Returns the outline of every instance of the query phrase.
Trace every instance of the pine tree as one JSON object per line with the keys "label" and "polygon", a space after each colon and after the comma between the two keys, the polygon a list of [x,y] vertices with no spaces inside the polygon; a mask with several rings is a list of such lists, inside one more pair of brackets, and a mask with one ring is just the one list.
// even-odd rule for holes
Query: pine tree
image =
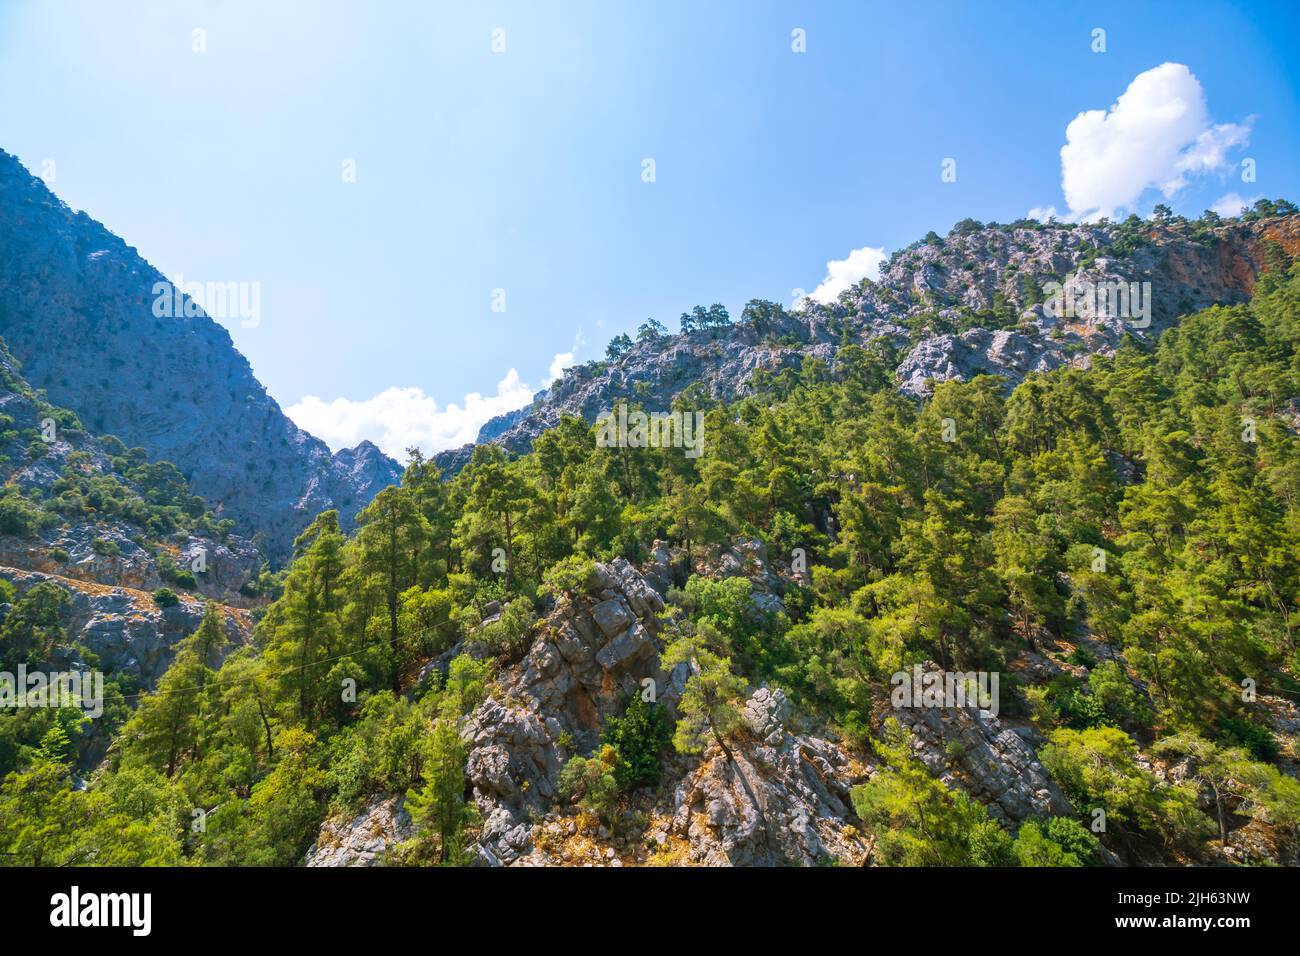
{"label": "pine tree", "polygon": [[405,806],[418,829],[436,838],[437,859],[440,864],[455,864],[461,862],[462,846],[461,831],[472,814],[464,802],[466,746],[457,733],[455,720],[444,718],[436,721],[428,740],[424,769],[425,782],[420,788],[407,790]]}

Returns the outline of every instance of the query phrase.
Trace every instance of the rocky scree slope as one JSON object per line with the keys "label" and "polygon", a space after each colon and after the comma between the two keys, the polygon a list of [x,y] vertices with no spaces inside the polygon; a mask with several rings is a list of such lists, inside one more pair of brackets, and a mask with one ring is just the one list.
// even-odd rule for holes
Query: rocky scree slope
{"label": "rocky scree slope", "polygon": [[345,526],[376,492],[400,478],[400,467],[368,442],[333,456],[325,444],[296,427],[257,381],[247,361],[234,349],[228,332],[205,314],[178,318],[154,316],[155,284],[167,279],[124,242],[83,212],[73,212],[12,156],[0,150],[0,334],[23,365],[27,379],[58,404],[74,410],[92,432],[117,436],[128,445],[144,447],[154,459],[173,461],[214,510],[237,521],[242,531],[263,534],[268,555],[277,560],[287,557],[294,535],[321,511],[336,507]]}
{"label": "rocky scree slope", "polygon": [[[1128,221],[1120,224],[1076,225],[1023,221],[1007,226],[961,222],[944,238],[933,235],[892,255],[877,281],[865,280],[830,304],[807,302],[793,312],[773,303],[762,304],[731,324],[673,335],[646,336],[618,358],[573,367],[525,408],[493,419],[482,428],[477,441],[498,443],[515,452],[526,452],[538,435],[568,414],[593,422],[621,400],[641,403],[649,410],[665,410],[689,387],[699,388],[708,398],[729,400],[751,392],[754,373],[798,369],[809,356],[833,364],[839,345],[877,343],[894,359],[900,389],[917,397],[928,394],[934,382],[997,373],[1013,388],[1029,373],[1088,363],[1094,354],[1111,355],[1125,334],[1149,341],[1186,313],[1211,305],[1246,301],[1274,243],[1292,257],[1300,253],[1300,214],[1248,219]],[[1088,288],[1116,281],[1151,284],[1149,326],[1120,315],[1054,316],[1044,304],[1044,286],[1057,281],[1072,300]],[[472,445],[436,456],[444,471],[455,472],[468,461]]]}

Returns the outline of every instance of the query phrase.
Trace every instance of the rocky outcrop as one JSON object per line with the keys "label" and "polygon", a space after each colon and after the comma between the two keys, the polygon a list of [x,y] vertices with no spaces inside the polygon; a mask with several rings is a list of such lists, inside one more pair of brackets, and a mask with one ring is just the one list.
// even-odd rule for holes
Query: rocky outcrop
{"label": "rocky outcrop", "polygon": [[294,535],[321,510],[337,507],[345,527],[379,490],[400,478],[400,467],[368,442],[333,456],[325,444],[295,427],[256,379],[247,361],[236,351],[226,330],[202,312],[178,317],[154,315],[155,285],[167,279],[120,239],[84,213],[74,213],[11,156],[0,151],[0,335],[22,363],[27,380],[47,392],[52,402],[74,410],[93,434],[114,434],[128,445],[144,447],[153,459],[173,461],[214,511],[235,519],[243,533],[262,532],[272,558],[286,558]]}
{"label": "rocky outcrop", "polygon": [[[146,688],[152,688],[170,665],[176,644],[197,630],[204,612],[204,604],[183,595],[175,606],[159,607],[149,593],[126,587],[113,587],[62,577],[0,566],[0,577],[12,582],[19,597],[37,583],[48,582],[65,589],[72,599],[64,625],[69,640],[50,663],[56,668],[79,669],[87,665],[81,648],[94,655],[98,667],[108,674],[130,674]],[[223,615],[228,642],[221,652],[222,656],[247,642],[252,631],[252,618],[246,611],[225,607]]]}
{"label": "rocky outcrop", "polygon": [[[533,865],[571,859],[576,835],[555,790],[560,770],[567,758],[595,748],[606,717],[617,712],[628,696],[654,683],[657,703],[672,715],[691,672],[685,664],[666,674],[659,667],[658,615],[664,608],[661,593],[629,562],[622,559],[598,567],[591,593],[557,609],[495,699],[486,700],[469,719],[463,733],[470,746],[467,773],[483,822],[477,847],[481,860],[494,865]],[[675,757],[654,805],[648,808],[647,842],[631,850],[630,863],[648,863],[658,848],[681,846],[680,863],[712,865],[808,865],[834,859],[857,862],[867,853],[862,835],[853,827],[849,788],[867,778],[867,767],[834,742],[788,731],[789,705],[782,691],[760,687],[744,706],[748,732],[734,743],[731,761],[716,746],[699,760]],[[593,859],[602,866],[623,862],[611,844],[603,843]],[[668,554],[648,566],[668,578]],[[758,558],[750,545],[741,545],[735,559]]]}
{"label": "rocky outcrop", "polygon": [[308,850],[303,862],[306,867],[368,867],[381,863],[385,852],[413,836],[413,825],[409,815],[404,808],[402,798],[397,796],[374,797],[364,809],[353,815],[334,816],[325,821],[316,840]]}
{"label": "rocky outcrop", "polygon": [[663,598],[630,563],[621,558],[598,566],[588,594],[562,604],[548,619],[545,630],[536,637],[525,659],[502,679],[503,693],[482,703],[468,719],[463,734],[470,748],[466,771],[484,821],[479,846],[482,857],[490,863],[510,863],[527,852],[531,844],[531,815],[545,813],[556,797],[556,783],[563,761],[574,754],[587,752],[597,744],[605,717],[617,712],[631,694],[640,693],[653,681],[657,705],[673,710],[687,678],[685,664],[668,674],[659,669],[658,614],[664,610]]}
{"label": "rocky outcrop", "polygon": [[[537,436],[568,414],[592,422],[622,399],[665,411],[686,388],[695,386],[714,399],[730,399],[750,393],[755,373],[797,369],[809,358],[832,366],[841,343],[878,343],[894,358],[900,389],[916,397],[927,395],[935,382],[996,373],[1012,388],[1028,374],[1091,361],[1092,354],[1111,354],[1126,333],[1149,340],[1182,315],[1212,304],[1245,302],[1266,259],[1266,241],[1290,250],[1300,247],[1300,215],[1246,221],[1231,219],[1209,227],[1183,221],[1084,225],[1024,222],[1006,226],[963,223],[943,238],[932,236],[892,255],[877,281],[865,281],[828,305],[806,301],[790,311],[774,305],[726,326],[644,338],[619,358],[572,367],[528,406],[485,424],[477,439],[523,453]],[[1114,282],[1150,283],[1150,320],[1105,308],[1091,316],[1055,316],[1042,304],[1050,282],[1059,282],[1067,294]],[[438,465],[452,474],[468,461],[472,445],[439,454]]]}
{"label": "rocky outcrop", "polygon": [[261,554],[245,539],[233,535],[224,542],[218,542],[202,536],[186,535],[176,545],[175,562],[178,566],[191,569],[197,584],[197,591],[207,597],[232,603],[239,603],[240,587],[257,575],[263,560]]}
{"label": "rocky outcrop", "polygon": [[688,849],[682,862],[702,865],[745,866],[815,865],[833,861],[857,865],[865,860],[870,847],[851,810],[850,788],[869,779],[869,768],[837,744],[817,737],[792,734],[785,727],[789,707],[782,692],[760,687],[746,703],[743,714],[753,738],[737,742],[730,760],[715,746],[707,750],[701,763],[684,777],[675,789],[669,827],[651,832],[650,839],[667,847],[675,837],[686,841]]}
{"label": "rocky outcrop", "polygon": [[[158,555],[137,543],[138,532],[120,523],[73,521],[64,526],[44,530],[31,539],[0,535],[0,564],[89,582],[152,592],[162,586],[181,590],[161,574]],[[264,561],[262,554],[246,539],[233,535],[223,542],[200,536],[182,533],[177,541],[163,543],[157,549],[168,554],[175,566],[192,571],[197,595],[235,606],[249,606],[253,601],[240,593],[241,587],[256,577]]]}
{"label": "rocky outcrop", "polygon": [[[950,787],[959,788],[986,805],[992,817],[1013,827],[1027,818],[1051,814],[1064,815],[1072,812],[1068,800],[1038,760],[1036,750],[1043,742],[1038,733],[1028,726],[1012,726],[972,702],[953,706],[891,706],[888,711],[909,732],[913,751],[932,773]],[[937,670],[932,664],[926,669]]]}
{"label": "rocky outcrop", "polygon": [[570,814],[564,806],[533,817],[531,826],[508,835],[519,842],[518,856],[505,860],[492,856],[492,861],[518,866],[665,866],[806,866],[837,862],[848,865],[866,865],[872,842],[852,813],[849,789],[868,779],[872,769],[843,746],[827,740],[789,732],[784,725],[789,711],[781,691],[759,688],[744,707],[750,730],[731,739],[729,760],[715,744],[699,758],[675,756],[666,759],[663,786],[631,798],[635,807],[609,828]]}
{"label": "rocky outcrop", "polygon": [[[910,353],[897,370],[901,390],[915,396],[927,395],[934,383],[952,380],[965,381],[981,374],[1000,374],[1013,386],[1031,372],[1048,372],[1069,363],[1069,353],[1081,344],[1077,334],[1060,340],[1049,340],[1036,334],[1026,335],[1015,331],[975,329],[956,335],[947,334],[923,340]],[[1113,348],[1119,337],[1118,331],[1106,348]]]}

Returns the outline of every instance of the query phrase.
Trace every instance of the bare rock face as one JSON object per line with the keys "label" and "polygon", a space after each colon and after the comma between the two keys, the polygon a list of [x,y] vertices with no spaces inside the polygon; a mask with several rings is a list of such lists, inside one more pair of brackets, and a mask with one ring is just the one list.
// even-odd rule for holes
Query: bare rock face
{"label": "bare rock face", "polygon": [[687,863],[721,866],[747,866],[816,865],[834,860],[860,864],[869,852],[865,837],[856,827],[849,794],[852,787],[868,780],[869,768],[838,745],[816,737],[791,734],[783,726],[789,707],[780,690],[758,689],[745,705],[745,718],[754,737],[731,746],[733,758],[729,760],[716,745],[705,753],[703,761],[680,781],[674,793],[669,835],[688,841]]}
{"label": "bare rock face", "polygon": [[[61,668],[77,669],[85,665],[74,646],[82,645],[98,658],[99,668],[110,674],[124,672],[139,678],[146,688],[152,688],[170,665],[176,644],[197,630],[204,612],[203,603],[184,597],[173,607],[159,607],[149,593],[126,587],[113,587],[40,573],[0,567],[0,576],[12,582],[20,596],[37,583],[48,582],[63,588],[72,597],[66,625],[70,649],[51,665]],[[252,619],[245,611],[226,607],[223,616],[228,642],[221,651],[222,657],[246,643],[252,632]]]}
{"label": "bare rock face", "polygon": [[306,867],[368,867],[378,864],[387,850],[413,837],[413,824],[400,796],[376,797],[360,812],[350,817],[334,817],[325,821],[316,840],[308,850],[303,863]]}
{"label": "bare rock face", "polygon": [[233,536],[225,542],[217,542],[202,536],[189,535],[178,545],[176,562],[180,566],[193,569],[199,592],[213,599],[238,602],[240,587],[257,575],[263,561],[261,554],[245,539]]}
{"label": "bare rock face", "polygon": [[[596,745],[605,719],[619,710],[630,695],[642,693],[646,679],[654,682],[657,704],[672,709],[686,681],[685,664],[669,675],[659,668],[658,614],[665,608],[662,597],[631,564],[622,558],[598,566],[592,594],[556,608],[524,659],[504,681],[504,700],[487,699],[469,718],[461,734],[471,746],[466,769],[484,823],[479,842],[480,856],[490,864],[510,863],[527,853],[531,845],[532,817],[546,812],[556,798],[556,783],[563,761],[575,753],[584,753]],[[561,743],[562,738],[572,742],[567,750]]]}
{"label": "bare rock face", "polygon": [[[1069,363],[1067,349],[1080,343],[1077,336],[1057,340],[1005,330],[971,329],[959,335],[944,335],[922,340],[897,369],[902,391],[919,397],[928,394],[933,383],[952,380],[965,381],[981,374],[1000,374],[1013,386],[1031,372],[1047,372]],[[1108,345],[1112,349],[1120,338],[1116,334],[1114,343]]]}
{"label": "bare rock face", "polygon": [[1032,816],[1070,814],[1069,801],[1038,760],[1035,747],[1042,742],[1031,728],[1009,726],[991,713],[971,703],[965,706],[931,707],[892,707],[890,713],[910,732],[913,751],[932,773],[950,787],[961,789],[987,806],[991,817],[1013,826]]}
{"label": "bare rock face", "polygon": [[264,534],[271,557],[286,558],[295,534],[323,509],[337,508],[345,528],[378,491],[399,479],[401,468],[369,442],[333,455],[325,444],[295,427],[264,389],[224,328],[201,311],[189,318],[154,315],[155,286],[168,280],[119,238],[83,213],[74,213],[8,154],[0,151],[0,335],[21,363],[28,382],[45,390],[53,403],[74,410],[92,434],[115,435],[129,446],[145,447],[152,459],[172,461],[215,512],[235,519],[241,531]]}

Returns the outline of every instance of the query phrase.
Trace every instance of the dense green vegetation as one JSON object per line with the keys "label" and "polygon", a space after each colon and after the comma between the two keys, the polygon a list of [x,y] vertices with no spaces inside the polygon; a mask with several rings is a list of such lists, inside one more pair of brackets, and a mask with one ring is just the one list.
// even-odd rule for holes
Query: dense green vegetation
{"label": "dense green vegetation", "polygon": [[[1300,827],[1300,783],[1278,771],[1276,742],[1250,692],[1299,695],[1300,447],[1293,427],[1300,386],[1300,264],[1262,276],[1253,303],[1187,316],[1149,351],[1133,343],[1088,368],[1031,376],[1008,395],[995,377],[943,384],[920,406],[897,392],[889,363],[868,348],[843,346],[833,367],[810,359],[800,373],[759,379],[754,397],[707,406],[705,455],[691,460],[678,449],[597,448],[587,423],[566,418],[515,461],[497,446],[478,446],[469,465],[449,482],[415,453],[400,486],[381,491],[346,538],[333,511],[321,514],[295,542],[295,557],[249,646],[216,663],[221,634],[214,611],[184,644],[158,689],[141,700],[89,790],[77,791],[58,741],[17,755],[0,788],[0,850],[16,863],[117,862],[296,863],[330,809],[355,808],[374,793],[409,793],[420,836],[398,856],[408,862],[460,862],[476,818],[466,799],[458,721],[489,694],[494,669],[520,659],[548,606],[583,593],[594,559],[645,559],[657,538],[682,546],[698,572],[669,596],[664,662],[695,661],[675,728],[635,698],[606,728],[599,748],[568,761],[560,791],[595,816],[608,816],[635,788],[655,785],[664,750],[731,752],[740,731],[739,702],[761,680],[783,687],[802,712],[872,752],[882,768],[852,799],[882,863],[1088,865],[1110,852],[1128,860],[1196,860],[1244,819],[1256,820],[1286,846]],[[903,730],[876,714],[892,673],[927,659],[947,669],[1004,672],[1002,713],[1031,721],[1048,737],[1040,759],[1074,803],[1078,817],[1030,821],[1011,834],[968,797],[933,778],[909,751]],[[777,564],[805,554],[809,571],[788,585],[783,610],[756,614],[746,578],[713,579],[702,571],[735,537],[760,538]],[[1028,653],[1053,653],[1078,667],[1045,685],[1014,681],[1012,663]],[[485,661],[463,654],[419,682],[422,665],[470,635],[489,649]],[[1187,762],[1180,782],[1153,773],[1149,759]],[[480,629],[487,603],[500,602],[502,616]],[[1202,784],[1216,796],[1210,814],[1195,799]],[[1105,833],[1091,830],[1096,807],[1106,810]],[[38,621],[20,639],[44,640]]]}

